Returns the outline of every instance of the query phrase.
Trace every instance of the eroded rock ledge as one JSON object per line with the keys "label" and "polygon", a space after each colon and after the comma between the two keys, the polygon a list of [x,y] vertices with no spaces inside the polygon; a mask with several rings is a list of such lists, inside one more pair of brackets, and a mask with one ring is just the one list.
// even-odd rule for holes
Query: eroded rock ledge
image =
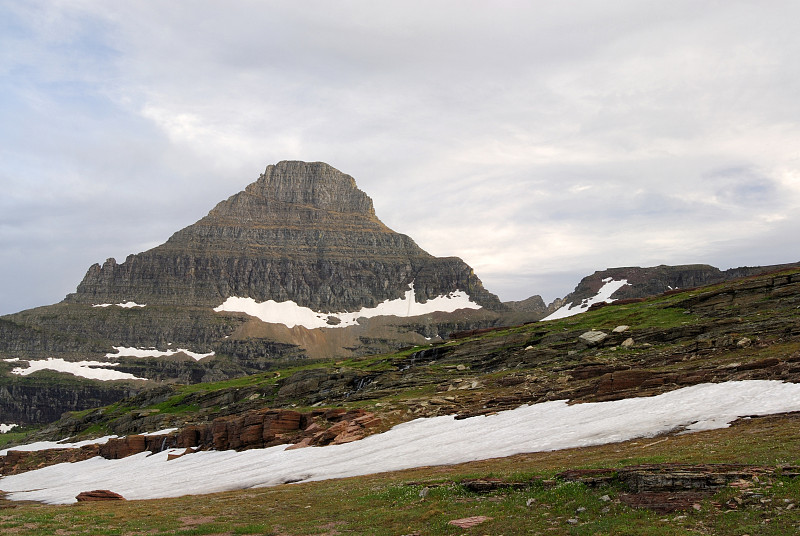
{"label": "eroded rock ledge", "polygon": [[239,415],[216,418],[211,423],[191,425],[173,433],[153,435],[129,435],[125,437],[110,439],[104,444],[94,444],[72,449],[49,449],[37,451],[20,451],[10,450],[6,456],[0,458],[0,475],[12,475],[60,463],[82,461],[99,455],[107,459],[119,459],[146,451],[155,453],[174,448],[187,448],[182,455],[199,450],[242,450],[268,447],[283,444],[292,444],[291,448],[342,444],[361,439],[381,428],[382,419],[372,413],[359,409],[329,409],[316,409],[306,412],[283,409],[264,409],[249,411]]}

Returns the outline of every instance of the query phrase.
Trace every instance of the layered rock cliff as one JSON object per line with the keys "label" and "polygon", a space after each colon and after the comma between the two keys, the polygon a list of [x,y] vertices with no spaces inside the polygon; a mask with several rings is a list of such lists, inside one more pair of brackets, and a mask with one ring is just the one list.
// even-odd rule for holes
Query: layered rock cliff
{"label": "layered rock cliff", "polygon": [[417,301],[421,302],[458,290],[466,292],[475,302],[489,309],[502,308],[497,297],[485,290],[477,276],[460,258],[436,258],[422,250],[408,236],[392,231],[376,217],[371,199],[357,187],[353,178],[324,163],[285,161],[267,167],[263,174],[243,191],[220,203],[203,219],[176,233],[164,244],[148,251],[130,256],[121,265],[111,259],[91,267],[75,293],[68,296],[66,301],[77,303],[115,303],[130,300],[144,304],[173,304],[215,307],[231,296],[282,302],[290,300],[316,311],[357,311],[363,307],[373,307],[385,300],[401,298],[413,282]]}

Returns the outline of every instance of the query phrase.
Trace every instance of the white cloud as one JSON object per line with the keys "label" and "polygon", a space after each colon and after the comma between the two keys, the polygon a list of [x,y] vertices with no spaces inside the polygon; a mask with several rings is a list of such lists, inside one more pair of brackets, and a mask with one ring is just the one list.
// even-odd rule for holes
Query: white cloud
{"label": "white cloud", "polygon": [[[794,27],[800,8],[794,1],[765,5],[734,1],[719,5],[676,2],[465,3],[275,2],[260,4],[233,2],[108,3],[88,0],[79,2],[34,2],[0,8],[0,73],[0,120],[15,129],[0,129],[0,175],[7,197],[1,201],[0,246],[38,263],[54,244],[66,245],[62,286],[37,293],[37,283],[16,263],[0,259],[0,274],[16,288],[0,287],[2,313],[53,301],[72,291],[88,265],[112,255],[119,258],[163,240],[254,180],[266,165],[284,159],[323,160],[352,175],[375,202],[377,214],[387,225],[410,236],[435,255],[461,255],[502,299],[520,299],[536,292],[553,297],[566,294],[586,271],[621,264],[709,262],[768,263],[793,261],[790,237],[778,233],[797,228],[800,178],[800,78],[792,67],[800,49],[800,39]],[[139,219],[117,218],[120,205],[139,209]],[[18,237],[52,235],[52,239],[27,243]]]}

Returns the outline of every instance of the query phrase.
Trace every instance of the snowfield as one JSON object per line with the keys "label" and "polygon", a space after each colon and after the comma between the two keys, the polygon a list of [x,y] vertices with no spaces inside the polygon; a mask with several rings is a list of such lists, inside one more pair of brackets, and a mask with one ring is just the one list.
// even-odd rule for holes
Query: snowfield
{"label": "snowfield", "polygon": [[574,305],[570,303],[563,306],[542,320],[553,320],[567,317],[586,312],[593,304],[602,302],[611,303],[616,300],[609,298],[612,294],[624,286],[629,284],[626,278],[615,282],[612,278],[603,279],[604,284],[595,296],[583,300],[580,304]]}
{"label": "snowfield", "polygon": [[27,361],[28,365],[26,368],[20,367],[16,367],[10,371],[13,374],[26,376],[40,370],[49,370],[66,373],[85,378],[104,381],[119,380],[146,380],[147,378],[136,377],[132,374],[114,370],[110,368],[120,364],[94,361],[79,361],[75,362],[69,361],[59,358],[48,358],[44,360],[21,360],[18,358],[11,359],[4,359],[5,362],[12,362]]}
{"label": "snowfield", "polygon": [[[393,300],[387,300],[372,308],[365,307],[355,312],[338,312],[334,313],[318,312],[302,306],[291,300],[280,302],[269,300],[265,302],[256,302],[253,298],[230,297],[218,307],[214,308],[214,312],[241,312],[258,318],[264,322],[283,324],[290,328],[300,325],[309,329],[322,328],[339,328],[357,325],[359,318],[369,318],[380,316],[410,317],[437,312],[453,312],[459,309],[481,309],[480,305],[471,301],[469,295],[462,291],[456,291],[444,296],[439,296],[424,303],[416,302],[413,284],[410,284],[410,290],[406,291],[404,297]],[[336,324],[327,323],[331,317],[338,320]]]}
{"label": "snowfield", "polygon": [[168,357],[179,353],[183,353],[198,361],[204,358],[216,355],[213,351],[205,354],[197,353],[184,349],[180,348],[176,350],[171,350],[161,351],[154,348],[118,347],[113,345],[115,352],[106,354],[106,358],[129,357],[143,358],[148,357]]}
{"label": "snowfield", "polygon": [[113,305],[123,308],[141,308],[146,307],[146,304],[139,304],[132,301],[122,303],[114,304],[107,303],[101,304],[93,304],[92,307],[97,307],[102,308],[109,307]]}
{"label": "snowfield", "polygon": [[145,499],[207,493],[296,482],[345,477],[431,465],[445,465],[516,454],[595,445],[653,436],[678,429],[694,431],[725,427],[738,417],[800,410],[800,385],[775,381],[758,380],[696,385],[653,397],[634,398],[617,401],[569,405],[566,401],[553,401],[462,420],[449,416],[420,419],[399,425],[386,432],[351,443],[332,446],[285,450],[286,445],[243,451],[202,451],[167,461],[168,451],[155,454],[142,453],[119,460],[108,460],[98,457],[72,464],[66,463],[0,479],[0,486],[12,500],[32,500],[50,503],[72,503],[79,492],[97,489],[109,489],[129,499]]}
{"label": "snowfield", "polygon": [[0,456],[5,456],[10,450],[19,451],[36,451],[50,449],[64,449],[79,448],[86,445],[95,444],[101,445],[106,443],[110,439],[119,437],[115,435],[110,435],[99,438],[75,442],[70,442],[66,440],[56,442],[52,441],[44,441],[11,447],[6,449],[0,450]]}

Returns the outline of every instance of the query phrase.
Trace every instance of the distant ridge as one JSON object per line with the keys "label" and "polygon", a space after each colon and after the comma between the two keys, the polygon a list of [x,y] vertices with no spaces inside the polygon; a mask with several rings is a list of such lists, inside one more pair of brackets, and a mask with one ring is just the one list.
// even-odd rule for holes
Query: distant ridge
{"label": "distant ridge", "polygon": [[674,290],[710,285],[785,269],[800,267],[800,262],[784,264],[752,267],[741,267],[724,270],[705,264],[679,265],[672,266],[662,265],[651,267],[618,267],[597,271],[581,280],[572,292],[562,299],[563,308],[573,309],[589,302],[596,297],[603,287],[611,282],[626,282],[622,285],[615,285],[615,289],[607,299],[615,300],[650,297]]}

